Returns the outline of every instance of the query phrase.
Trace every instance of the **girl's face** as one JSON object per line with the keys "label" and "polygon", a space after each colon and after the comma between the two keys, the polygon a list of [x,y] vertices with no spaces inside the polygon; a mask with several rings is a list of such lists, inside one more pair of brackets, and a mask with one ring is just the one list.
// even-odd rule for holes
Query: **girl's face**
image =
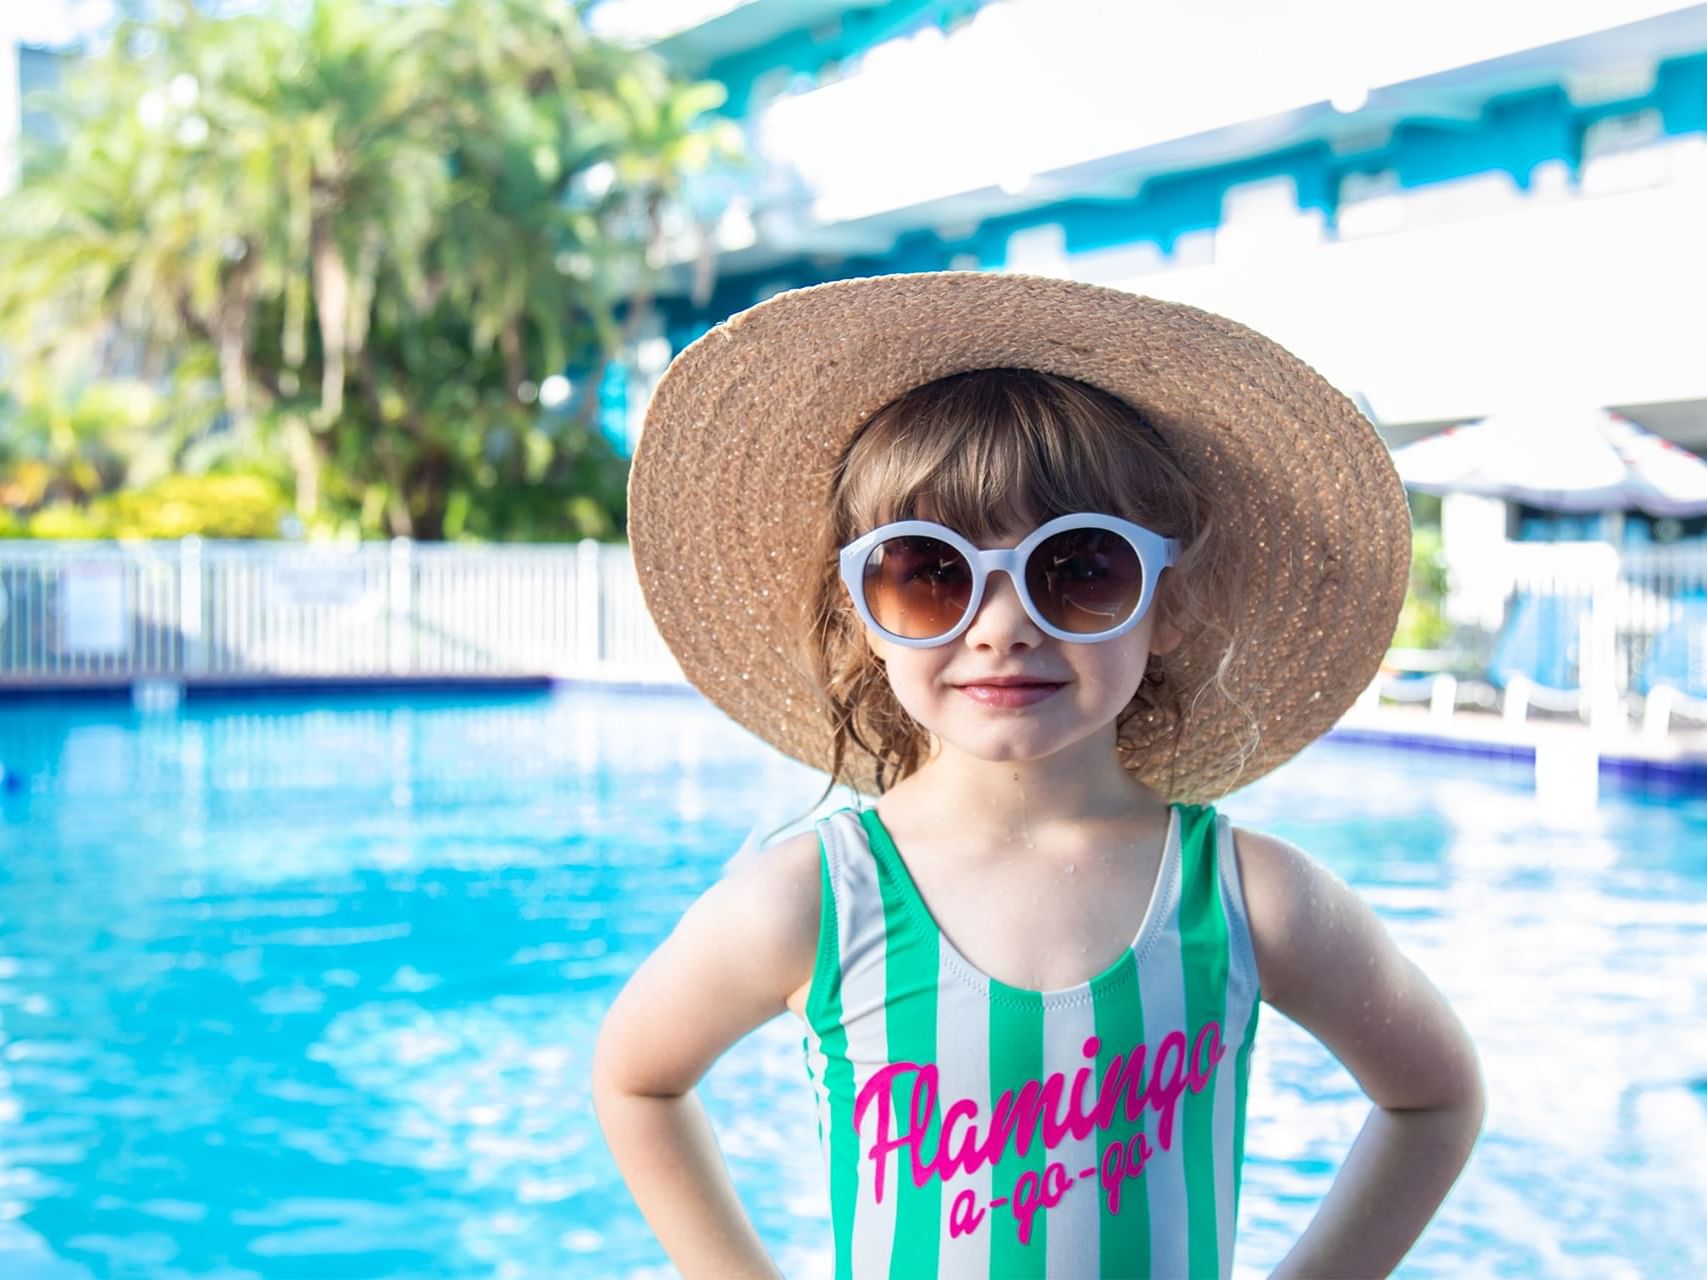
{"label": "girl's face", "polygon": [[[1041,631],[1026,613],[1007,574],[991,574],[980,607],[966,630],[949,643],[925,648],[896,645],[868,629],[867,642],[886,667],[888,681],[902,707],[944,745],[988,762],[1038,760],[1109,731],[1139,686],[1151,653],[1165,653],[1179,643],[1180,633],[1162,617],[1156,602],[1131,631],[1113,639],[1088,644],[1057,640]],[[1031,530],[1026,527],[982,546],[1012,548]]]}

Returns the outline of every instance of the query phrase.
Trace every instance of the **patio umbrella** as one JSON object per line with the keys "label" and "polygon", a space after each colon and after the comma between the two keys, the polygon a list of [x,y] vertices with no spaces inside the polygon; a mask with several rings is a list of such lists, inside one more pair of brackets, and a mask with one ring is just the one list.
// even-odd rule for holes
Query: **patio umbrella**
{"label": "patio umbrella", "polygon": [[1502,498],[1544,509],[1567,512],[1643,511],[1653,516],[1681,517],[1707,513],[1707,461],[1603,408],[1560,408],[1538,406],[1451,428],[1392,451],[1392,458],[1406,487],[1429,493],[1463,493]]}

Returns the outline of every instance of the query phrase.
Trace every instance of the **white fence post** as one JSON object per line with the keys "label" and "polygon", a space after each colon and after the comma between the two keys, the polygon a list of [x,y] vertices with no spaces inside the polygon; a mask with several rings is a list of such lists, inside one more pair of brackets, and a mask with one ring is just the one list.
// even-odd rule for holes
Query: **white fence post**
{"label": "white fence post", "polygon": [[391,540],[388,562],[388,586],[389,668],[392,673],[405,673],[413,670],[414,609],[412,540],[398,535]]}
{"label": "white fence post", "polygon": [[178,627],[182,643],[182,673],[186,675],[204,674],[208,665],[203,623],[203,539],[192,533],[179,541],[178,583],[179,591]]}
{"label": "white fence post", "polygon": [[1608,546],[1608,554],[1601,558],[1592,579],[1589,610],[1585,621],[1591,633],[1584,651],[1589,657],[1585,695],[1589,701],[1589,723],[1598,729],[1614,729],[1621,718],[1620,689],[1621,682],[1617,658],[1616,638],[1617,622],[1615,606],[1619,571],[1617,550]]}
{"label": "white fence post", "polygon": [[578,543],[576,561],[575,670],[590,673],[598,668],[602,660],[602,587],[600,569],[601,556],[599,543],[595,539],[585,538]]}

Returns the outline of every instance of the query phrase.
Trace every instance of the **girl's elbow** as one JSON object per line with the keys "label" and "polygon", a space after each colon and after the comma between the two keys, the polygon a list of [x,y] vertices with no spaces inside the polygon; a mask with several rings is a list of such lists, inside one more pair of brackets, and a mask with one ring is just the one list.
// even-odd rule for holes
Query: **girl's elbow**
{"label": "girl's elbow", "polygon": [[1485,1109],[1486,1095],[1486,1081],[1479,1053],[1468,1033],[1460,1026],[1459,1031],[1460,1043],[1459,1047],[1460,1071],[1463,1092],[1467,1109],[1473,1110],[1478,1119],[1478,1125]]}
{"label": "girl's elbow", "polygon": [[1458,1126],[1466,1147],[1472,1146],[1482,1133],[1486,1117],[1487,1099],[1486,1081],[1479,1058],[1472,1043],[1466,1038],[1455,1070],[1447,1073],[1448,1091],[1436,1109],[1459,1116]]}
{"label": "girl's elbow", "polygon": [[1486,1093],[1483,1079],[1479,1068],[1472,1072],[1468,1088],[1457,1110],[1460,1117],[1458,1128],[1458,1147],[1461,1162],[1468,1162],[1481,1138],[1485,1126],[1486,1112]]}
{"label": "girl's elbow", "polygon": [[698,1077],[687,1078],[680,1063],[659,1057],[656,1039],[640,1031],[637,1024],[624,1015],[619,1003],[607,1014],[595,1037],[589,1071],[591,1096],[595,1111],[632,1099],[656,1100],[678,1098],[691,1091]]}
{"label": "girl's elbow", "polygon": [[1428,1065],[1412,1075],[1408,1089],[1383,1097],[1372,1094],[1387,1109],[1457,1116],[1461,1126],[1474,1134],[1481,1132],[1486,1110],[1486,1084],[1479,1057],[1467,1035],[1442,1039],[1425,1060]]}
{"label": "girl's elbow", "polygon": [[1439,1034],[1440,1044],[1437,1054],[1437,1079],[1442,1095],[1436,1105],[1441,1109],[1461,1113],[1474,1134],[1481,1131],[1486,1109],[1486,1082],[1479,1054],[1473,1041],[1464,1025],[1454,1016]]}
{"label": "girl's elbow", "polygon": [[620,1065],[624,1058],[619,1024],[608,1011],[595,1036],[590,1067],[590,1080],[592,1100],[596,1111],[602,1100],[609,1100],[631,1091],[626,1085],[625,1078]]}
{"label": "girl's elbow", "polygon": [[1470,1117],[1473,1136],[1479,1135],[1483,1129],[1486,1117],[1487,1099],[1486,1079],[1479,1058],[1472,1048],[1470,1056],[1470,1069],[1465,1109]]}

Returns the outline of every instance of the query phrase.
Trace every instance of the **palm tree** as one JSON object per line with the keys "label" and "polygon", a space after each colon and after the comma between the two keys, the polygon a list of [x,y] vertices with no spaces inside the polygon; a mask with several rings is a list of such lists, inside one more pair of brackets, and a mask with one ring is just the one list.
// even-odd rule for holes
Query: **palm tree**
{"label": "palm tree", "polygon": [[[491,535],[611,531],[619,518],[623,466],[594,432],[542,419],[534,398],[543,375],[602,362],[624,337],[615,313],[630,288],[629,323],[650,304],[646,254],[686,171],[729,149],[728,129],[707,117],[722,90],[674,82],[651,55],[598,43],[563,0],[459,0],[399,7],[376,0],[319,0],[220,18],[172,0],[152,20],[122,22],[59,107],[68,138],[59,153],[28,166],[17,191],[0,204],[0,333],[20,367],[85,368],[121,352],[139,372],[216,378],[225,424],[248,447],[290,458],[303,515],[342,514],[373,530],[432,538],[460,531]],[[575,197],[588,170],[613,174],[610,191],[594,201]]]}

